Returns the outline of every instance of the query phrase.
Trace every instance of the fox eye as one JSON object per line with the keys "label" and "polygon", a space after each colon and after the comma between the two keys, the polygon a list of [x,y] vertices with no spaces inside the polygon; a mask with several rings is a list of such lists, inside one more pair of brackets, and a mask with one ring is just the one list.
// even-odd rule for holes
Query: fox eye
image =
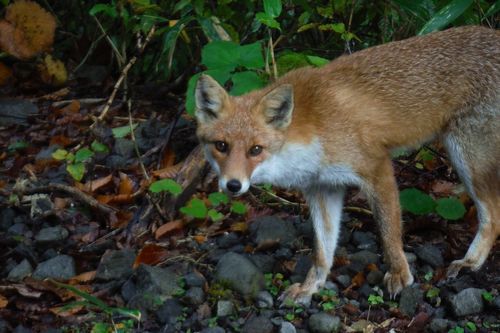
{"label": "fox eye", "polygon": [[215,141],[214,143],[215,147],[219,152],[224,153],[228,151],[228,146],[226,142],[222,141]]}
{"label": "fox eye", "polygon": [[262,153],[263,147],[259,145],[255,145],[250,148],[249,153],[252,156],[256,156]]}

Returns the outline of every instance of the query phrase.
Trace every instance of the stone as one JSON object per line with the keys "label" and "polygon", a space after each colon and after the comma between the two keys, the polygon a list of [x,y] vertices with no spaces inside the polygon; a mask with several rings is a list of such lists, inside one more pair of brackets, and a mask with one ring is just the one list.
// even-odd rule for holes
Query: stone
{"label": "stone", "polygon": [[241,332],[244,333],[272,333],[274,328],[274,327],[270,319],[263,316],[255,316],[247,320],[247,321],[242,328]]}
{"label": "stone", "polygon": [[172,325],[176,323],[178,318],[183,315],[183,307],[177,299],[167,299],[155,312],[158,319],[160,323],[165,324],[170,324]]}
{"label": "stone", "polygon": [[21,281],[26,277],[31,275],[33,271],[33,269],[31,265],[27,259],[25,259],[22,261],[9,272],[7,279],[11,281]]}
{"label": "stone", "polygon": [[68,230],[60,226],[56,226],[54,227],[49,227],[41,229],[35,237],[35,240],[39,243],[44,244],[60,242],[64,240],[68,237],[69,233]]}
{"label": "stone", "polygon": [[212,327],[206,328],[201,331],[201,333],[224,333],[226,332],[224,328],[217,326],[216,327]]}
{"label": "stone", "polygon": [[434,333],[438,333],[447,332],[448,327],[449,323],[449,320],[440,318],[435,318],[431,320],[428,327],[430,331]]}
{"label": "stone", "polygon": [[256,299],[257,307],[262,308],[272,308],[274,303],[274,301],[272,295],[267,291],[261,291],[257,294]]}
{"label": "stone", "polygon": [[128,159],[134,156],[135,154],[135,149],[133,141],[123,138],[117,138],[116,140],[115,138],[115,143],[113,148],[113,152],[119,156],[124,157],[122,158]]}
{"label": "stone", "polygon": [[241,241],[240,237],[235,233],[233,232],[229,232],[231,233],[226,233],[217,238],[217,245],[221,248],[229,248],[240,243]]}
{"label": "stone", "polygon": [[135,251],[128,249],[122,250],[110,250],[106,251],[102,257],[97,269],[96,274],[96,279],[104,280],[108,280],[125,279],[131,276],[133,272],[133,264],[135,260]]}
{"label": "stone", "polygon": [[369,272],[366,277],[366,281],[371,285],[373,286],[375,285],[379,285],[382,283],[384,275],[384,273],[379,270],[373,270]]}
{"label": "stone", "polygon": [[408,252],[404,252],[406,258],[409,265],[413,264],[417,259],[417,257],[414,253]]}
{"label": "stone", "polygon": [[313,262],[310,256],[300,255],[297,259],[295,267],[293,273],[294,275],[298,275],[304,277],[305,277],[312,266]]}
{"label": "stone", "polygon": [[312,333],[335,333],[339,331],[341,327],[341,321],[339,317],[331,315],[325,312],[320,312],[310,316],[308,323],[308,327]]}
{"label": "stone", "polygon": [[29,126],[28,119],[40,113],[36,104],[26,99],[16,98],[2,98],[0,101],[0,126],[18,125]]}
{"label": "stone", "polygon": [[13,225],[15,217],[16,217],[16,213],[14,209],[7,207],[9,208],[2,209],[0,213],[0,229],[1,231],[5,231],[9,229],[9,227]]}
{"label": "stone", "polygon": [[248,259],[245,256],[231,252],[229,252],[222,256],[217,265],[215,275],[216,280],[228,284],[233,289],[245,296],[255,296],[264,286],[264,274]]}
{"label": "stone", "polygon": [[358,247],[367,245],[368,244],[375,244],[376,242],[376,236],[372,233],[370,232],[354,231],[352,235],[352,242]]}
{"label": "stone", "polygon": [[351,283],[351,277],[348,275],[340,275],[336,277],[336,279],[340,284],[342,287],[347,288]]}
{"label": "stone", "polygon": [[325,289],[332,290],[337,294],[339,293],[339,289],[337,285],[333,282],[329,280],[328,279],[325,283],[323,288]]}
{"label": "stone", "polygon": [[51,278],[59,280],[66,280],[76,275],[75,267],[75,263],[73,258],[67,255],[59,255],[43,262],[39,263],[33,274],[33,278],[42,280],[47,278]]}
{"label": "stone", "polygon": [[204,287],[206,282],[206,281],[203,275],[197,272],[192,272],[185,275],[184,278],[185,281],[187,286],[192,287]]}
{"label": "stone", "polygon": [[359,263],[365,266],[371,263],[377,264],[379,260],[379,256],[376,254],[372,252],[366,250],[362,250],[362,251],[357,252],[349,256],[349,258],[351,261]]}
{"label": "stone", "polygon": [[449,296],[449,300],[453,313],[457,316],[464,316],[479,313],[483,311],[484,306],[483,301],[482,294],[485,290],[474,288],[468,288],[461,291],[458,294]]}
{"label": "stone", "polygon": [[440,250],[435,246],[431,244],[427,243],[424,245],[419,246],[415,249],[415,253],[419,259],[435,268],[444,266],[444,261]]}
{"label": "stone", "polygon": [[500,296],[497,296],[493,301],[493,306],[498,310],[500,310]]}
{"label": "stone", "polygon": [[255,264],[255,266],[262,272],[273,272],[275,264],[276,264],[276,260],[273,256],[264,254],[253,254],[247,257]]}
{"label": "stone", "polygon": [[418,305],[423,302],[423,291],[417,286],[408,286],[403,289],[401,293],[401,297],[399,303],[399,307],[401,312],[406,315],[410,317],[414,315]]}
{"label": "stone", "polygon": [[262,216],[264,217],[257,218],[251,226],[251,230],[253,239],[256,244],[260,244],[277,241],[280,245],[291,246],[297,238],[297,232],[292,222],[284,221],[284,220],[275,216]]}
{"label": "stone", "polygon": [[136,283],[137,294],[140,295],[148,294],[163,299],[170,297],[178,290],[177,277],[169,268],[165,268],[140,264],[134,275]]}
{"label": "stone", "polygon": [[296,333],[296,329],[295,326],[291,323],[287,321],[283,321],[280,326],[280,328],[279,333]]}
{"label": "stone", "polygon": [[202,288],[198,287],[192,287],[188,289],[183,297],[183,300],[189,304],[194,305],[198,305],[202,304],[205,300],[205,294]]}
{"label": "stone", "polygon": [[217,303],[217,316],[219,317],[223,317],[232,315],[235,311],[234,305],[233,305],[232,301],[226,300],[219,300]]}

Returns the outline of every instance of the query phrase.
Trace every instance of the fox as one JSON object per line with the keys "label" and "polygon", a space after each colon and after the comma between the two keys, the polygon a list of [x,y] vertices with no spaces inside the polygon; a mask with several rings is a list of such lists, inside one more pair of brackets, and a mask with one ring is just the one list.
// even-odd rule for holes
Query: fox
{"label": "fox", "polygon": [[500,232],[500,31],[478,26],[465,26],[387,43],[338,57],[322,67],[305,67],[292,70],[264,88],[238,96],[230,96],[223,86],[208,75],[201,75],[195,87],[195,116],[197,123],[197,135],[207,160],[218,176],[220,189],[234,196],[242,195],[254,184],[266,183],[300,191],[308,204],[314,229],[313,264],[303,282],[291,285],[279,299],[307,305],[314,293],[323,286],[330,273],[339,236],[344,195],[347,187],[356,186],[366,195],[380,234],[384,260],[388,268],[383,281],[392,298],[415,281],[403,251],[402,218],[398,191],[390,153],[400,147],[415,148],[436,138],[441,140],[451,163],[477,208],[478,230],[463,259],[452,261],[447,271],[448,278],[456,277],[462,267],[477,271],[485,261]]}

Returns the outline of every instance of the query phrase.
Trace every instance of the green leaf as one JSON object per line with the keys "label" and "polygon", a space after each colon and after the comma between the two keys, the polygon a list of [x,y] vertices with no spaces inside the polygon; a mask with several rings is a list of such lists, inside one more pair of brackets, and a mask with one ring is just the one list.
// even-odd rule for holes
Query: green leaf
{"label": "green leaf", "polygon": [[195,95],[194,97],[195,92],[196,84],[201,74],[202,73],[199,73],[194,75],[190,78],[188,82],[188,86],[186,94],[186,100],[185,105],[186,111],[189,115],[194,116],[195,110]]}
{"label": "green leaf", "polygon": [[224,217],[224,214],[221,213],[214,209],[210,209],[207,214],[210,219],[214,222],[216,222],[220,220]]}
{"label": "green leaf", "polygon": [[117,14],[116,8],[114,5],[106,4],[100,3],[102,4],[97,4],[92,7],[89,12],[90,15],[95,16],[95,14],[99,13],[103,13],[115,19],[118,15]]}
{"label": "green leaf", "polygon": [[19,140],[15,142],[10,144],[7,149],[10,151],[22,150],[28,147],[29,147],[29,143],[27,141],[21,140]]}
{"label": "green leaf", "polygon": [[57,160],[65,160],[67,157],[68,153],[69,152],[64,149],[57,149],[56,151],[52,153],[52,157]]}
{"label": "green leaf", "polygon": [[484,15],[484,18],[495,15],[496,13],[500,11],[500,0],[497,0],[486,12]]}
{"label": "green leaf", "polygon": [[168,192],[176,196],[182,193],[182,187],[178,183],[171,179],[162,179],[152,183],[149,188],[150,191],[154,193],[164,192]]}
{"label": "green leaf", "polygon": [[215,207],[222,203],[222,204],[226,204],[229,202],[229,198],[225,193],[221,192],[214,192],[210,194],[209,193],[208,200],[210,201],[211,205]]}
{"label": "green leaf", "polygon": [[243,71],[245,72],[240,72],[233,74],[232,78],[233,86],[231,90],[232,95],[238,96],[256,89],[261,88],[265,86],[265,82],[262,78],[258,76],[258,74],[252,71]]}
{"label": "green leaf", "polygon": [[327,59],[317,56],[307,55],[309,56],[306,56],[307,59],[310,64],[316,67],[320,67],[329,63],[331,61]]}
{"label": "green leaf", "polygon": [[475,323],[468,321],[470,322],[467,322],[465,326],[466,326],[466,329],[467,327],[470,331],[475,332],[477,331],[477,327],[476,327]]}
{"label": "green leaf", "polygon": [[282,10],[282,5],[281,0],[264,0],[263,2],[264,8],[264,12],[269,16],[273,18],[277,17],[281,14]]}
{"label": "green leaf", "polygon": [[441,198],[436,201],[437,204],[435,209],[438,214],[442,217],[448,220],[457,220],[462,218],[466,214],[466,210],[463,204],[458,199],[450,197],[451,198]]}
{"label": "green leaf", "polygon": [[84,162],[90,159],[94,154],[95,153],[88,148],[82,148],[77,151],[75,155],[75,163]]}
{"label": "green leaf", "polygon": [[433,212],[436,204],[433,198],[419,190],[415,188],[409,188],[401,191],[400,195],[400,199],[401,205],[405,210],[410,212],[414,214],[420,215],[427,214]]}
{"label": "green leaf", "polygon": [[209,69],[223,69],[228,71],[232,71],[238,66],[239,50],[239,45],[233,42],[229,41],[212,41],[204,46],[202,50],[202,63]]}
{"label": "green leaf", "polygon": [[[112,129],[112,133],[115,138],[122,138],[130,134],[131,132],[130,124],[125,126],[114,128]],[[132,124],[132,127],[135,131],[135,128],[139,125],[137,124]]]}
{"label": "green leaf", "polygon": [[237,214],[243,215],[244,214],[247,212],[247,208],[245,204],[239,201],[233,201],[231,205],[231,211]]}
{"label": "green leaf", "polygon": [[191,0],[179,0],[181,1],[177,1],[175,7],[174,5],[173,13],[175,13],[183,9],[191,3]]}
{"label": "green leaf", "polygon": [[434,288],[429,289],[426,294],[426,297],[431,298],[431,299],[436,297],[439,296],[440,292],[440,289],[434,287]]}
{"label": "green leaf", "polygon": [[112,331],[112,327],[110,324],[102,322],[98,322],[94,324],[91,330],[91,333],[107,333],[111,331]]}
{"label": "green leaf", "polygon": [[195,198],[191,199],[186,206],[180,208],[180,212],[189,216],[196,218],[206,218],[207,214],[207,208],[205,204],[202,200]]}
{"label": "green leaf", "polygon": [[445,6],[434,15],[423,27],[419,32],[418,35],[423,35],[435,31],[439,30],[453,22],[457,18],[468,9],[473,2],[473,0],[452,0]]}
{"label": "green leaf", "polygon": [[95,140],[91,143],[91,148],[94,152],[101,153],[107,153],[109,152],[109,148],[105,145]]}
{"label": "green leaf", "polygon": [[333,8],[332,6],[329,6],[325,7],[317,7],[316,9],[319,15],[320,15],[326,18],[332,18],[333,16]]}
{"label": "green leaf", "polygon": [[281,31],[281,27],[279,22],[277,21],[272,17],[262,12],[260,12],[255,15],[256,19],[261,23],[271,28],[273,28],[277,29]]}
{"label": "green leaf", "polygon": [[487,301],[488,302],[492,302],[494,299],[493,295],[490,292],[484,291],[482,294],[483,299]]}
{"label": "green leaf", "polygon": [[341,34],[345,32],[345,27],[344,23],[334,23],[336,24],[332,24],[332,27],[333,31],[334,31]]}
{"label": "green leaf", "polygon": [[238,61],[238,65],[246,67],[248,69],[260,69],[265,66],[265,62],[264,57],[262,51],[262,46],[261,42],[257,42],[245,45],[241,45],[238,49],[239,55]]}
{"label": "green leaf", "polygon": [[66,167],[67,172],[71,175],[73,179],[77,181],[81,181],[84,175],[85,171],[85,167],[84,163],[80,162],[79,163],[69,164]]}

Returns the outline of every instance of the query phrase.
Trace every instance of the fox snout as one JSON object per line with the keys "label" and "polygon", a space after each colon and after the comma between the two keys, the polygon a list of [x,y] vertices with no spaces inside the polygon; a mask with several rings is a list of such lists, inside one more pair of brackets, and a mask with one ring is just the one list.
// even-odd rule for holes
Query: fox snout
{"label": "fox snout", "polygon": [[220,189],[233,196],[238,196],[243,194],[247,192],[250,186],[250,182],[248,180],[244,180],[240,181],[239,179],[233,178],[227,179],[227,178],[223,176],[219,176],[219,185]]}

